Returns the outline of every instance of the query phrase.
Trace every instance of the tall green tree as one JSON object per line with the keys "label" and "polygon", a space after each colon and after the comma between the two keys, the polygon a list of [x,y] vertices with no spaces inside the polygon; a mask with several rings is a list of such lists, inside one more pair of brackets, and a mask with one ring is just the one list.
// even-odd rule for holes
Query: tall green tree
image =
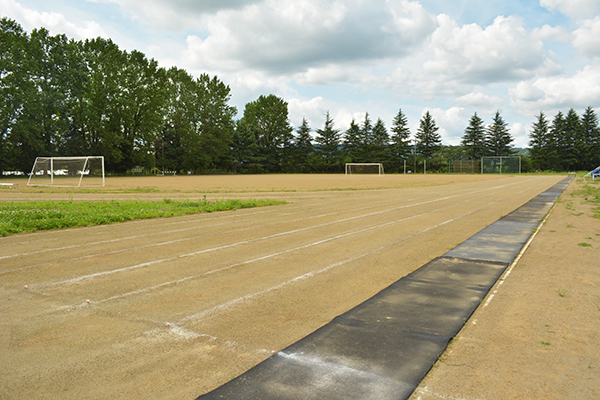
{"label": "tall green tree", "polygon": [[320,170],[324,172],[337,172],[341,170],[342,160],[340,150],[340,143],[341,135],[339,130],[334,128],[334,122],[330,115],[329,111],[327,111],[324,127],[325,128],[316,130],[317,135],[315,139],[316,145],[316,150],[319,156],[319,162]]}
{"label": "tall green tree", "polygon": [[583,170],[590,170],[600,165],[600,129],[595,111],[594,111],[590,105],[585,111],[581,118],[581,124],[585,143],[588,150],[587,150],[586,154],[582,154]]}
{"label": "tall green tree", "polygon": [[390,158],[389,153],[389,134],[382,119],[378,117],[378,119],[373,127],[372,134],[372,145],[371,158],[370,162],[378,162],[383,164],[389,166],[389,162]]}
{"label": "tall green tree", "polygon": [[469,121],[469,125],[465,128],[465,132],[462,138],[461,144],[465,149],[467,156],[472,159],[478,159],[487,154],[486,137],[486,132],[484,122],[475,112]]}
{"label": "tall green tree", "polygon": [[489,155],[496,156],[510,156],[512,153],[511,144],[513,139],[508,129],[508,123],[505,122],[501,116],[498,110],[493,118],[492,124],[487,127],[486,137],[486,141],[489,152]]}
{"label": "tall green tree", "polygon": [[244,117],[236,122],[236,127],[231,144],[232,168],[234,172],[245,173],[251,173],[255,174],[264,172],[264,165],[260,147],[254,131],[247,126]]}
{"label": "tall green tree", "polygon": [[348,158],[348,162],[357,162],[361,157],[364,150],[364,142],[362,138],[360,126],[356,122],[354,118],[353,118],[348,129],[344,132],[343,137],[343,147],[345,154]]}
{"label": "tall green tree", "polygon": [[565,124],[565,117],[562,111],[559,111],[554,118],[551,124],[546,147],[546,151],[549,162],[549,169],[556,171],[560,171],[564,170],[564,164],[562,159],[562,155],[567,144],[565,143],[564,134],[566,129]]}
{"label": "tall green tree", "polygon": [[283,148],[291,142],[293,128],[289,125],[288,114],[288,103],[273,94],[266,96],[262,95],[255,101],[246,104],[244,112],[244,118],[248,128],[254,132],[260,149],[261,149],[264,167],[266,172],[280,172],[283,168],[282,161]]}
{"label": "tall green tree", "polygon": [[404,160],[407,160],[412,150],[411,142],[410,138],[411,134],[406,115],[405,115],[400,108],[398,113],[394,118],[390,131],[392,132],[390,139],[391,140],[390,151],[392,169],[398,173],[404,165]]}
{"label": "tall green tree", "polygon": [[440,150],[442,145],[441,135],[438,132],[439,128],[428,110],[420,121],[420,125],[415,135],[416,147],[416,151],[426,159],[432,158],[436,152]]}
{"label": "tall green tree", "polygon": [[587,152],[587,150],[583,136],[583,130],[579,116],[575,110],[571,107],[564,120],[564,126],[562,134],[561,158],[563,163],[564,168],[568,171],[572,170],[576,170],[581,168],[580,158]]}
{"label": "tall green tree", "polygon": [[300,126],[296,130],[297,134],[294,141],[294,149],[292,158],[294,162],[295,169],[294,172],[299,172],[304,173],[311,172],[312,168],[312,158],[314,150],[314,147],[312,142],[311,129],[306,118],[304,117]]}
{"label": "tall green tree", "polygon": [[20,25],[13,20],[3,17],[0,21],[0,173],[7,169],[22,169],[14,149],[20,141],[13,134],[13,129],[18,123],[24,110],[24,106],[26,99],[26,93],[32,93],[31,84],[28,75],[28,44],[29,38]]}
{"label": "tall green tree", "polygon": [[549,152],[549,122],[543,112],[540,113],[532,126],[532,130],[529,135],[530,139],[529,143],[531,160],[537,170],[545,170],[550,167]]}
{"label": "tall green tree", "polygon": [[89,83],[84,95],[84,105],[82,127],[91,154],[104,156],[107,170],[115,172],[125,156],[122,151],[123,135],[123,119],[122,100],[123,92],[122,88],[126,86],[124,81],[123,70],[127,60],[127,54],[119,49],[110,39],[97,38],[90,40],[86,40],[83,44],[84,57],[89,70]]}

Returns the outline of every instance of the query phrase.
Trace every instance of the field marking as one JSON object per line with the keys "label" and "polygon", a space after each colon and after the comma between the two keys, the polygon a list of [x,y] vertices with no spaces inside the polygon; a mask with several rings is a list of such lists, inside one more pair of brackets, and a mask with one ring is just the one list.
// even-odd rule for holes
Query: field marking
{"label": "field marking", "polygon": [[[145,293],[159,288],[164,287],[220,272],[239,266],[274,257],[284,254],[303,249],[341,238],[390,225],[433,213],[455,206],[456,205],[450,205],[423,213],[377,225],[351,232],[320,240],[309,244],[259,257],[254,259],[248,260],[214,270],[163,283],[156,285],[100,300],[94,301],[91,303],[100,304],[109,301],[115,300],[134,295]],[[508,197],[504,197],[456,217],[413,234],[404,237],[392,243],[373,251],[379,251],[416,235],[438,227],[490,206],[503,200]],[[492,195],[492,193],[482,197],[487,197]],[[473,201],[476,199],[471,199],[467,201]]]}
{"label": "field marking", "polygon": [[[279,233],[262,237],[238,242],[185,254],[183,254],[138,264],[113,270],[84,275],[66,280],[31,287],[32,290],[40,288],[58,286],[56,285],[72,284],[80,281],[132,270],[179,259],[226,249],[242,245],[270,239],[296,233],[331,225],[390,212],[437,202],[463,196],[464,194],[455,195],[438,198],[419,203],[415,203],[376,212],[354,216],[326,223]],[[474,191],[466,194],[480,193],[490,189],[485,189]],[[504,187],[509,185],[503,185],[491,188],[494,189]],[[491,196],[497,193],[493,192],[483,197]],[[519,194],[531,188],[527,187]],[[467,200],[472,202],[472,199]]]}
{"label": "field marking", "polygon": [[325,223],[278,233],[258,238],[246,240],[189,253],[174,256],[138,264],[113,270],[84,275],[77,277],[57,282],[47,284],[37,285],[36,288],[38,288],[76,283],[80,281],[127,271],[174,260],[226,249],[242,245],[266,240],[306,231],[336,224],[373,216],[408,208],[429,204],[454,198],[464,196],[462,195],[453,195],[418,203],[411,204],[380,211],[359,215]]}
{"label": "field marking", "polygon": [[[283,221],[237,229],[206,235],[201,235],[168,241],[155,243],[149,245],[130,247],[123,249],[106,252],[95,253],[84,256],[50,262],[3,271],[0,271],[0,275],[12,272],[30,269],[55,264],[79,260],[122,252],[131,251],[158,246],[176,243],[178,242],[222,235],[264,228],[267,227],[325,217],[348,212],[353,212],[371,208],[381,207],[398,203],[396,202],[390,202],[372,206],[368,206],[307,217]],[[26,256],[40,253],[84,247],[88,247],[96,245],[118,242],[125,240],[133,240],[148,237],[182,232],[216,227],[230,223],[230,221],[223,223],[197,226],[193,227],[167,231],[158,232],[149,234],[132,236],[116,239],[106,240],[83,244],[43,250],[27,253],[23,253],[0,257],[0,259],[13,258],[21,256]],[[235,220],[235,222],[243,222],[248,219]],[[413,201],[417,199],[409,199],[405,201]],[[292,215],[292,213],[288,213],[285,215]],[[198,221],[189,221],[193,223]]]}
{"label": "field marking", "polygon": [[[123,238],[106,240],[89,243],[73,245],[35,251],[31,252],[15,254],[6,256],[0,256],[0,260],[56,251],[67,250],[75,248],[91,246],[116,242],[123,240],[130,240],[153,236],[162,235],[170,233],[182,232],[188,230],[201,229],[204,227],[193,227],[176,230],[166,231],[142,235],[131,236]],[[489,190],[493,190],[508,186],[525,184],[527,181],[512,183],[496,186],[489,188],[459,194],[456,196],[471,194]],[[196,220],[186,220],[161,224],[161,226],[183,224],[197,222]],[[346,211],[341,212],[352,212],[357,210],[384,206],[394,202],[390,202]],[[127,221],[128,224],[159,221],[159,217],[155,219]],[[267,210],[253,212],[244,215],[250,215],[262,213],[267,213],[276,212],[275,208]],[[108,224],[85,227],[90,229],[107,228],[115,224]],[[214,219],[223,218],[231,218],[238,215],[229,214],[224,216],[219,215]],[[81,227],[76,228],[61,229],[61,233],[81,229]],[[48,231],[38,231],[27,235],[43,234]],[[0,272],[0,275],[8,272],[21,270],[19,269],[12,269],[14,270]],[[404,200],[403,202],[411,201],[419,199],[419,198]],[[26,244],[32,242],[20,242],[19,245]],[[43,240],[58,240],[53,238]],[[197,215],[206,215],[206,213],[202,213]],[[217,224],[207,226],[219,226]],[[334,215],[334,212],[327,215]],[[464,189],[457,192],[465,191]],[[62,260],[62,262],[70,260]],[[14,242],[9,245],[14,245]],[[286,223],[285,221],[280,223]]]}
{"label": "field marking", "polygon": [[[237,298],[211,308],[180,319],[173,324],[177,325],[193,320],[199,319],[205,316],[231,307],[247,300],[250,300],[281,289],[297,282],[305,280],[328,271],[339,266],[355,261],[395,245],[408,239],[440,227],[487,207],[497,202],[496,201],[445,221],[429,227],[422,230],[403,237],[395,241],[362,254],[331,264],[321,269],[306,273],[279,284],[263,290],[243,296]],[[423,215],[429,214],[425,212]]]}

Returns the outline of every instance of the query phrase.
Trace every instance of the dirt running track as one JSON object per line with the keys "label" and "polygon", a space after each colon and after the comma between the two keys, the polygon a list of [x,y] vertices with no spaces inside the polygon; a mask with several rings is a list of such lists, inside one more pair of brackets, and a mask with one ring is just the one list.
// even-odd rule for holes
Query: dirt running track
{"label": "dirt running track", "polygon": [[86,193],[62,191],[44,192],[28,187],[0,192],[0,200],[43,199],[92,199],[133,198],[264,197],[288,200],[288,205],[21,235],[0,238],[0,399],[110,399],[191,399],[221,385],[343,313],[430,260],[442,254],[564,178],[560,176],[402,176],[366,177],[282,175],[278,176],[212,177],[109,178],[106,189]]}

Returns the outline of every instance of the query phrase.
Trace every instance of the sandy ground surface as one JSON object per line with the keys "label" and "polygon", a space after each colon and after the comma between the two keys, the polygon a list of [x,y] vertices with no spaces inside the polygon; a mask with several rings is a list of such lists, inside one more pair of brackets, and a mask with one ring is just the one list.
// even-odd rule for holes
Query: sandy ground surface
{"label": "sandy ground surface", "polygon": [[410,400],[537,399],[600,399],[600,220],[592,218],[591,206],[581,197],[572,194],[581,188],[583,180],[579,177],[569,187],[512,271],[499,282],[465,327],[455,339],[412,396]]}
{"label": "sandy ground surface", "polygon": [[[265,197],[288,200],[288,205],[21,235],[0,238],[0,399],[104,399],[109,398],[192,399],[221,385],[343,313],[430,260],[442,254],[564,178],[560,176],[402,176],[278,175],[268,176],[110,178],[102,190],[72,191],[23,187],[0,192],[0,201],[32,199],[101,200],[127,198]],[[587,386],[589,395],[598,384],[598,276],[598,225],[585,218],[589,211],[574,198],[557,209],[491,303],[470,321],[464,333],[483,328],[478,340],[457,339],[442,365],[458,359],[458,346],[465,342],[469,351],[481,357],[489,353],[492,361],[503,348],[507,359],[500,358],[501,368],[483,363],[480,371],[468,360],[458,376],[447,375],[455,388],[482,387],[493,391],[492,381],[531,377],[525,387],[511,393],[543,398],[551,383],[564,381],[566,390]],[[421,388],[421,395],[436,398],[486,398],[487,393],[454,392],[432,374]],[[478,341],[508,325],[523,349],[528,348],[539,358],[538,365],[529,364],[532,355],[517,356],[509,340],[480,345]],[[497,307],[505,312],[507,301],[502,295],[516,303],[510,314],[485,316]],[[565,370],[543,372],[551,360]],[[520,274],[529,280],[520,286],[509,285]],[[524,308],[527,303],[543,308],[529,315]],[[575,218],[574,222],[556,221],[563,207],[564,218]],[[543,286],[549,298],[538,298]],[[538,241],[549,241],[535,252]],[[557,282],[545,280],[563,273]],[[541,263],[547,266],[541,272],[534,269]],[[557,250],[570,244],[569,252]],[[555,259],[560,267],[548,267]],[[586,240],[590,247],[576,246]],[[534,329],[534,340],[526,337]]]}

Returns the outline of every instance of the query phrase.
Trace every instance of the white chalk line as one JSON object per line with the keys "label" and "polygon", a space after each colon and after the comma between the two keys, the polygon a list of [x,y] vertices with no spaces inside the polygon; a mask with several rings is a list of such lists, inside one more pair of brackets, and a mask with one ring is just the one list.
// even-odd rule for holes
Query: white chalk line
{"label": "white chalk line", "polygon": [[[437,228],[457,220],[497,202],[496,201],[450,219],[403,237],[393,242],[353,257],[329,265],[319,270],[309,272],[264,290],[246,295],[189,316],[179,319],[175,324],[182,324],[189,321],[196,320],[211,314],[224,310],[248,300],[250,300],[280,289],[323,273],[340,266],[363,258],[388,248],[394,246],[403,241]],[[425,212],[423,215],[429,214]]]}
{"label": "white chalk line", "polygon": [[[0,271],[0,275],[46,266],[50,265],[87,259],[97,257],[103,257],[109,254],[115,254],[166,245],[203,238],[265,228],[266,227],[323,217],[337,214],[345,212],[351,212],[363,209],[374,208],[377,206],[368,206],[346,211],[339,211],[327,214],[307,217],[261,225],[255,225],[250,227],[218,232],[216,233],[199,235],[141,246],[128,247],[123,249],[101,252],[78,257],[43,263],[2,271]],[[136,240],[153,236],[161,236],[166,234],[179,233],[187,231],[218,227],[230,223],[231,222],[213,224],[160,232],[143,235],[139,235],[122,238],[101,241],[39,251],[28,253],[24,253],[8,256],[0,257],[0,259],[32,255],[38,253],[76,248],[87,247],[103,244],[119,242],[126,240]],[[235,220],[235,222],[242,222],[248,219]],[[297,207],[301,210],[303,208]]]}
{"label": "white chalk line", "polygon": [[[219,232],[208,235],[199,235],[176,240],[155,243],[143,246],[130,247],[123,249],[106,252],[95,253],[84,256],[66,259],[58,261],[43,263],[4,271],[0,271],[0,275],[55,264],[81,260],[96,257],[147,248],[203,238],[265,228],[265,227],[297,222],[339,214],[341,213],[354,212],[366,209],[386,206],[390,204],[395,204],[398,202],[390,202],[381,204],[323,214],[267,224],[251,226],[251,227]],[[160,236],[168,234],[185,232],[186,231],[210,228],[221,226],[230,223],[225,223],[204,225],[168,231],[158,232],[154,233],[88,243],[43,250],[27,253],[23,253],[7,256],[0,257],[0,259],[13,258],[21,256],[26,256],[40,253],[84,247],[89,247],[97,245],[119,242],[126,240],[136,240],[153,236]],[[245,219],[234,221],[242,223]],[[416,200],[414,199],[408,199],[403,202]],[[286,215],[292,214],[288,212]],[[301,210],[303,208],[297,207]]]}
{"label": "white chalk line", "polygon": [[[324,239],[304,245],[263,256],[206,272],[159,284],[103,299],[92,301],[93,304],[101,304],[109,301],[121,299],[134,295],[142,294],[148,292],[164,287],[195,279],[231,269],[240,266],[271,258],[285,254],[308,248],[339,239],[371,230],[376,229],[423,216],[449,208],[456,206],[450,205],[427,212],[369,227]],[[457,218],[461,218],[474,212],[501,201],[502,199],[490,203],[486,205],[470,211],[460,216],[429,228],[423,230],[417,234],[425,232],[429,230],[453,221]],[[391,244],[394,245],[401,241],[414,236],[416,234],[411,234]],[[72,309],[72,306],[64,306],[59,309]],[[86,306],[88,303],[81,303],[78,307]],[[384,246],[375,251],[379,251],[387,246]],[[489,194],[483,197],[491,196],[493,194]],[[470,199],[466,201],[473,201],[476,199]]]}
{"label": "white chalk line", "polygon": [[[85,247],[127,240],[138,239],[153,236],[180,232],[197,229],[202,229],[206,226],[186,228],[177,230],[165,231],[149,234],[132,236],[118,239],[114,239],[95,242],[68,246],[64,246],[56,248],[40,250],[32,252],[22,253],[5,256],[0,256],[0,260],[5,259],[56,251],[67,250],[80,247]],[[522,182],[514,183],[469,192],[464,195],[478,193],[482,191],[492,190],[508,186],[522,184]],[[161,226],[184,224],[197,222],[195,219],[161,224]],[[382,204],[371,206],[345,211],[343,212],[351,212],[367,208],[372,208],[384,206],[391,203]],[[270,210],[256,211],[246,215],[275,212],[275,208]],[[111,225],[101,225],[86,227],[90,229],[99,228],[106,228],[110,226]],[[133,221],[128,221],[128,223],[137,223],[146,222],[149,220],[137,220]],[[219,216],[221,218],[231,218],[238,215],[228,214],[229,215]],[[61,232],[67,232],[81,228],[62,229]],[[14,270],[0,272],[0,275],[9,272],[17,271],[22,269],[12,269]],[[29,235],[42,234],[47,232],[35,232]],[[402,200],[405,202],[414,200],[415,199]],[[209,227],[214,226],[218,226],[219,224],[214,225],[208,225]],[[56,239],[47,239],[51,241]],[[30,267],[22,267],[26,269]],[[150,221],[156,221],[154,219]]]}
{"label": "white chalk line", "polygon": [[[459,195],[448,196],[419,203],[416,203],[352,217],[308,227],[298,229],[257,238],[193,252],[166,258],[151,261],[113,270],[90,274],[57,282],[35,286],[41,288],[67,284],[72,284],[80,281],[132,270],[179,259],[185,258],[242,245],[270,239],[296,233],[344,222],[372,216],[407,208],[419,206],[462,196],[460,193]],[[478,192],[487,191],[488,189],[477,191]],[[506,184],[499,187],[507,186]],[[494,193],[485,196],[493,195]],[[474,192],[468,194],[472,195]]]}
{"label": "white chalk line", "polygon": [[267,240],[323,227],[350,221],[382,214],[407,208],[414,207],[458,197],[458,195],[454,196],[449,196],[438,199],[430,200],[421,203],[417,203],[394,208],[346,218],[338,220],[306,227],[278,233],[258,238],[241,241],[225,245],[179,255],[138,264],[113,270],[90,274],[85,275],[57,282],[37,286],[38,288],[52,286],[75,283],[80,281],[127,271],[178,259],[190,257],[210,252],[222,250],[246,244]]}
{"label": "white chalk line", "polygon": [[[503,200],[503,198],[492,202],[440,223],[401,238],[393,242],[357,256],[332,264],[322,269],[316,271],[312,271],[267,289],[240,297],[225,303],[215,306],[211,308],[178,320],[175,324],[181,324],[191,320],[196,320],[211,314],[224,310],[248,300],[250,300],[278,290],[295,283],[309,278],[327,271],[331,269],[362,258],[390,247],[415,236],[419,235],[447,224],[462,218],[473,213],[490,206]],[[437,208],[436,212],[442,210]],[[511,197],[511,194],[505,198]]]}
{"label": "white chalk line", "polygon": [[[0,260],[5,259],[32,255],[49,252],[67,250],[80,247],[88,247],[98,245],[130,240],[140,239],[149,237],[195,230],[224,225],[232,222],[230,221],[221,223],[197,226],[167,231],[155,232],[147,234],[124,237],[99,241],[88,243],[65,246],[35,251],[4,256],[0,256]],[[199,222],[195,219],[190,220],[166,223],[161,225],[162,226],[186,224]],[[214,219],[223,219],[236,217],[240,214],[227,214]],[[260,211],[252,213],[244,214],[244,216],[258,214],[268,212],[273,212],[273,210],[267,211]],[[138,223],[150,221],[148,219],[144,220],[126,221],[129,223]],[[111,224],[86,227],[88,228],[107,227],[113,225]],[[208,213],[201,213],[199,214],[192,214],[187,216],[204,216]],[[72,228],[70,229],[61,230],[61,232],[67,232],[73,230],[80,229],[82,228]],[[244,219],[238,220],[235,222],[244,221]],[[47,240],[58,240],[53,238]],[[34,232],[37,233],[44,233],[42,232]]]}

